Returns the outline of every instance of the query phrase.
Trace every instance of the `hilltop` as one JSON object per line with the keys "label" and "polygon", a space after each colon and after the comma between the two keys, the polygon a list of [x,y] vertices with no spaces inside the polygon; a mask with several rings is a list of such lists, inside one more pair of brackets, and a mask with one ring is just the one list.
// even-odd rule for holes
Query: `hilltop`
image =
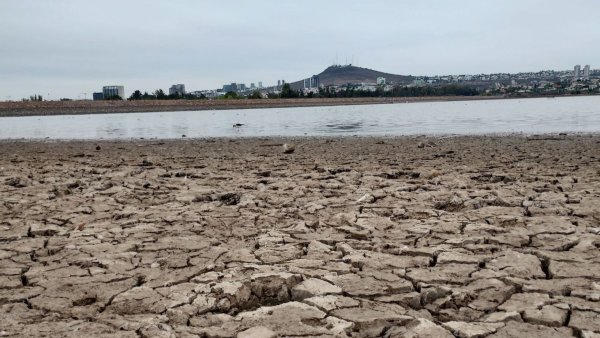
{"label": "hilltop", "polygon": [[[366,68],[349,65],[336,65],[326,68],[322,73],[318,74],[321,85],[329,86],[330,85],[338,86],[350,83],[376,83],[377,78],[382,77],[386,78],[386,82],[389,84],[408,84],[413,80],[412,76],[390,74]],[[291,83],[292,88],[301,88],[303,85],[303,80]]]}

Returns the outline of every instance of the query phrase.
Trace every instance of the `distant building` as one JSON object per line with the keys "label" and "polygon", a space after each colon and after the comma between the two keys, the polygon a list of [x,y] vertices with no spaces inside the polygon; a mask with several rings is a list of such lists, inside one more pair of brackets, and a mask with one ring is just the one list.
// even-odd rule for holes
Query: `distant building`
{"label": "distant building", "polygon": [[121,98],[121,99],[125,98],[124,87],[125,86],[104,86],[103,89],[103,99],[108,99],[113,98],[117,96]]}
{"label": "distant building", "polygon": [[102,92],[94,92],[93,95],[93,100],[95,101],[99,101],[104,100],[104,96]]}
{"label": "distant building", "polygon": [[261,89],[263,88],[263,84],[262,81],[259,81],[258,84],[258,88]]}
{"label": "distant building", "polygon": [[222,90],[222,92],[226,93],[229,92],[243,92],[247,90],[248,89],[245,84],[241,83],[232,83],[228,85],[223,85]]}
{"label": "distant building", "polygon": [[236,83],[232,83],[228,85],[223,85],[223,89],[222,87],[223,92],[227,93],[228,92],[236,92],[238,91],[238,87]]}
{"label": "distant building", "polygon": [[250,89],[253,89],[251,90],[256,89],[256,87],[255,83],[251,83],[250,85]]}
{"label": "distant building", "polygon": [[171,95],[184,96],[186,93],[184,84],[174,84],[176,85],[172,85],[169,89],[169,95]]}
{"label": "distant building", "polygon": [[589,80],[590,78],[590,67],[591,66],[587,65],[584,67],[583,74],[583,79],[585,80]]}
{"label": "distant building", "polygon": [[218,97],[220,92],[220,88],[219,90],[210,90],[194,91],[187,93],[186,94],[186,95],[190,95],[197,98],[208,98],[210,99]]}
{"label": "distant building", "polygon": [[320,81],[319,76],[315,75],[312,76],[312,77],[305,79],[304,78],[303,85],[304,89],[319,88],[320,86]]}
{"label": "distant building", "polygon": [[317,75],[313,75],[311,78],[311,88],[319,88],[320,86],[320,77]]}
{"label": "distant building", "polygon": [[423,79],[419,78],[415,79],[414,79],[412,83],[412,86],[416,86],[421,87],[419,86],[424,86],[426,83]]}
{"label": "distant building", "polygon": [[382,77],[378,77],[377,80],[377,85],[386,85],[386,78]]}
{"label": "distant building", "polygon": [[278,80],[277,86],[280,87],[282,85],[281,80]]}
{"label": "distant building", "polygon": [[573,78],[575,81],[580,79],[581,77],[581,66],[579,65],[577,65],[574,67]]}

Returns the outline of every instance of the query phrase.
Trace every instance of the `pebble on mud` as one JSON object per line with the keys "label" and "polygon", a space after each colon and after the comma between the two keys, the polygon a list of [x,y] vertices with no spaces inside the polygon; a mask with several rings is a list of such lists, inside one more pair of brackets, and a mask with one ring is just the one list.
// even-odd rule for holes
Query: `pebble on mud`
{"label": "pebble on mud", "polygon": [[371,193],[368,193],[364,195],[359,199],[356,201],[359,203],[374,203],[376,199]]}
{"label": "pebble on mud", "polygon": [[289,154],[294,153],[295,149],[295,146],[291,144],[289,144],[285,143],[287,144],[283,144],[283,153],[285,154]]}

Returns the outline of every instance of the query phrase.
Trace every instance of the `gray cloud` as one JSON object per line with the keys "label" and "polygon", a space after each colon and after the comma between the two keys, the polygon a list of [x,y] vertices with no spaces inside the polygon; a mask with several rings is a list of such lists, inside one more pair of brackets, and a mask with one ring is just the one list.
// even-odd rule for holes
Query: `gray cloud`
{"label": "gray cloud", "polygon": [[189,89],[216,88],[227,82],[263,82],[270,85],[279,79],[296,80],[318,72],[334,62],[337,54],[339,63],[353,60],[363,66],[393,73],[418,75],[532,71],[544,69],[567,69],[578,63],[600,68],[600,28],[597,17],[600,10],[600,3],[593,0],[558,1],[528,0],[395,1],[389,0],[372,1],[310,0],[295,2],[266,0],[248,1],[136,0],[122,1],[54,0],[22,0],[18,1],[0,1],[0,99],[24,97],[34,93],[49,94],[51,98],[66,97],[76,98],[84,92],[90,93],[105,84],[124,84],[127,92],[137,89],[150,91],[183,81]]}

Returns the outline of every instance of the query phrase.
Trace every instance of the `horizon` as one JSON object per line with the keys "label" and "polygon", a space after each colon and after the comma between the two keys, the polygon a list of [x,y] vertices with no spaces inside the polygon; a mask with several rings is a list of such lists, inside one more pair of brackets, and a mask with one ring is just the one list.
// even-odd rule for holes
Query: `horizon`
{"label": "horizon", "polygon": [[[158,90],[162,90],[167,93],[169,88],[177,83],[168,84],[164,86],[150,89],[130,88],[123,84],[119,83],[107,83],[100,85],[96,91],[81,93],[76,97],[61,97],[49,98],[40,93],[36,93],[20,98],[4,97],[0,97],[0,102],[14,102],[23,99],[27,99],[32,96],[38,95],[42,96],[44,101],[60,101],[61,99],[78,100],[92,100],[92,96],[95,92],[102,93],[102,87],[119,86],[123,86],[126,94],[131,94],[136,91],[139,91],[143,94],[148,94],[153,95]],[[317,75],[332,67],[346,67],[350,66],[386,73],[390,75],[411,76],[417,78],[429,78],[433,77],[483,75],[508,74],[514,75],[515,74],[538,73],[550,71],[551,72],[570,72],[573,70],[565,69],[545,69],[529,71],[522,71],[510,73],[504,72],[479,73],[433,74],[426,75],[404,74],[393,74],[379,69],[368,67],[364,67],[352,64],[333,64],[325,68],[320,72]],[[186,92],[222,90],[221,86],[213,88],[189,88],[184,82],[183,84],[186,88]],[[253,82],[230,82],[224,81],[222,85],[234,84],[240,85],[241,84],[248,86],[252,83],[258,86],[259,81]],[[263,88],[269,88],[276,87],[278,83],[263,83]],[[595,72],[600,71],[600,68],[596,69],[590,65],[590,71]],[[295,79],[285,83],[295,83],[304,79]],[[130,95],[126,95],[123,99],[125,100]]]}
{"label": "horizon", "polygon": [[[91,93],[107,85],[124,85],[127,96],[136,89],[150,92],[183,82],[189,90],[215,89],[232,82],[248,84],[262,82],[265,87],[275,85],[278,79],[293,82],[318,73],[334,64],[347,64],[398,75],[429,76],[540,72],[544,70],[567,71],[577,64],[598,69],[600,31],[595,29],[594,13],[600,11],[600,3],[579,0],[569,3],[535,0],[527,2],[496,0],[484,3],[471,0],[448,4],[440,0],[425,4],[384,1],[373,4],[336,0],[324,4],[311,0],[301,4],[281,3],[269,0],[252,3],[234,2],[223,4],[182,0],[176,3],[161,1],[129,1],[125,4],[112,0],[103,2],[102,7],[89,2],[66,0],[50,3],[39,0],[0,3],[0,36],[5,52],[0,57],[0,100],[18,100],[38,93],[48,99],[91,97]],[[570,10],[574,15],[563,15]]]}

